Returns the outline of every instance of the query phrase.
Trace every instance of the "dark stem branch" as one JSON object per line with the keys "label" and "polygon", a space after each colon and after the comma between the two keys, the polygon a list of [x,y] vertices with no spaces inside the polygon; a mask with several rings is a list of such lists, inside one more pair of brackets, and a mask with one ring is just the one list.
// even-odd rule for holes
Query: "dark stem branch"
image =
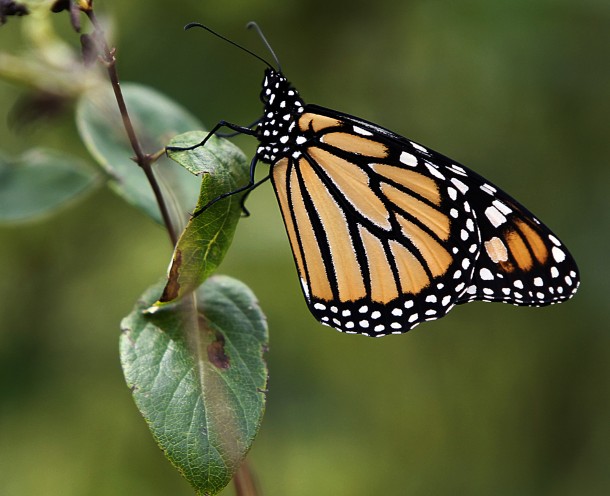
{"label": "dark stem branch", "polygon": [[172,223],[167,206],[163,197],[159,184],[156,179],[152,167],[153,162],[158,158],[158,154],[151,155],[144,152],[136,133],[129,115],[126,104],[120,85],[116,64],[115,49],[109,47],[105,39],[103,31],[93,10],[89,9],[84,12],[90,20],[95,30],[95,36],[102,52],[101,58],[107,70],[123,122],[124,127],[135,155],[133,160],[142,168],[153,191],[169,236],[173,246],[176,246],[178,239],[177,234]]}

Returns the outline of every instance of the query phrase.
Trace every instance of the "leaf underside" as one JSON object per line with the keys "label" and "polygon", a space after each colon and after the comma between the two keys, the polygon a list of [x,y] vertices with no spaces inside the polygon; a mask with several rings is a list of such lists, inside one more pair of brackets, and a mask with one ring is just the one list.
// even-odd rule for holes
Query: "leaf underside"
{"label": "leaf underside", "polygon": [[[217,202],[199,215],[191,218],[181,236],[175,249],[166,286],[158,304],[175,301],[196,288],[214,272],[224,257],[232,240],[241,212],[241,195],[234,195]],[[170,151],[168,155],[185,169],[202,176],[200,193],[197,208],[204,206],[211,200],[225,193],[232,191],[248,182],[249,170],[246,158],[239,149],[226,140],[213,137],[204,145],[188,151]],[[176,137],[170,142],[170,146],[185,147],[199,143],[206,136],[206,132],[190,132]]]}

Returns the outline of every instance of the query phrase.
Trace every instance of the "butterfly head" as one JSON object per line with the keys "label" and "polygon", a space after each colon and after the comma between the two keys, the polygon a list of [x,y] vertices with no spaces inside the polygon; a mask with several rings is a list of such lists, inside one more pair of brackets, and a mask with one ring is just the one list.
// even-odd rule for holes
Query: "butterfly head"
{"label": "butterfly head", "polygon": [[300,97],[298,92],[290,83],[281,72],[271,68],[266,68],[260,97],[264,105],[264,114],[257,129],[257,133],[260,145],[257,151],[258,158],[264,162],[272,163],[291,152],[291,143],[294,143],[298,130],[296,124],[298,117],[304,110],[304,104]]}

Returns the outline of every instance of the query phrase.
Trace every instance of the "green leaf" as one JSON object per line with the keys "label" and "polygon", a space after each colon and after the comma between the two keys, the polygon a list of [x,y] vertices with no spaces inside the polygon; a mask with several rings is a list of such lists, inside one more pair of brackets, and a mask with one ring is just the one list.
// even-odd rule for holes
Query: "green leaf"
{"label": "green leaf", "polygon": [[11,160],[0,155],[0,223],[16,223],[35,220],[53,213],[79,198],[92,189],[97,182],[98,176],[93,169],[76,157],[50,150],[32,149],[17,159]]}
{"label": "green leaf", "polygon": [[[234,195],[217,202],[201,214],[190,219],[175,248],[167,284],[158,304],[172,301],[197,288],[217,267],[225,256],[234,234],[241,212],[240,195]],[[169,152],[169,156],[192,173],[203,174],[197,208],[204,206],[211,200],[224,193],[230,192],[248,183],[249,169],[246,158],[242,152],[228,141],[214,136],[203,146],[190,150]],[[203,132],[190,132],[176,137],[171,141],[170,146],[184,148],[200,142],[207,134]]]}
{"label": "green leaf", "polygon": [[215,276],[207,280],[192,296],[175,304],[156,309],[156,313],[144,313],[158,297],[162,285],[150,288],[141,298],[130,315],[123,320],[120,343],[121,361],[127,384],[132,391],[137,406],[147,422],[156,441],[170,461],[201,495],[215,495],[227,485],[249,450],[261,423],[266,400],[267,370],[263,356],[268,344],[266,320],[253,294],[243,283],[225,276]]}
{"label": "green leaf", "polygon": [[[81,96],[77,110],[77,125],[82,139],[90,152],[110,176],[110,185],[120,196],[146,213],[158,222],[162,223],[161,214],[150,186],[143,172],[131,159],[134,153],[127,137],[112,89],[108,87],[99,87]],[[131,83],[123,83],[121,86],[129,114],[137,135],[145,152],[152,153],[162,150],[173,136],[194,129],[203,129],[203,125],[183,108],[162,94],[147,87]],[[154,165],[154,171],[176,225],[183,226],[189,212],[193,210],[199,191],[199,180],[162,155]]]}

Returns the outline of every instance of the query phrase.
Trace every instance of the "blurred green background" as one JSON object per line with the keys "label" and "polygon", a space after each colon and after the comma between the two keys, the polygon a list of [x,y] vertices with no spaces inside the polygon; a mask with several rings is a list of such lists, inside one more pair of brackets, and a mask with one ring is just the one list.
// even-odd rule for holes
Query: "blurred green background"
{"label": "blurred green background", "polygon": [[[422,325],[407,335],[376,340],[344,335],[318,325],[305,308],[275,198],[268,184],[250,196],[251,217],[242,221],[221,272],[243,279],[255,291],[268,317],[271,337],[268,406],[262,429],[248,458],[265,495],[579,495],[610,495],[610,328],[609,295],[610,187],[610,3],[606,0],[336,1],[289,2],[278,0],[220,2],[135,0],[128,2],[96,0],[97,12],[113,19],[121,79],[145,83],[173,97],[210,126],[222,118],[245,125],[260,115],[259,91],[263,65],[203,32],[182,33],[184,23],[199,20],[266,56],[257,37],[243,29],[247,21],[258,20],[281,59],[284,71],[306,100],[364,117],[434,148],[477,170],[528,206],[563,239],[581,266],[582,286],[574,301],[540,310],[478,303],[459,307],[443,320]],[[145,288],[164,275],[171,253],[166,233],[105,189],[42,223],[0,229],[0,495],[190,495],[193,492],[157,449],[125,386],[118,358],[119,323]],[[6,125],[6,114],[23,90],[0,81],[0,149],[14,155],[41,143],[86,157],[70,116],[17,134]],[[22,20],[11,18],[0,30],[0,49],[18,49]],[[78,41],[64,14],[54,21],[75,47]],[[256,147],[252,139],[235,139],[250,156]]]}

